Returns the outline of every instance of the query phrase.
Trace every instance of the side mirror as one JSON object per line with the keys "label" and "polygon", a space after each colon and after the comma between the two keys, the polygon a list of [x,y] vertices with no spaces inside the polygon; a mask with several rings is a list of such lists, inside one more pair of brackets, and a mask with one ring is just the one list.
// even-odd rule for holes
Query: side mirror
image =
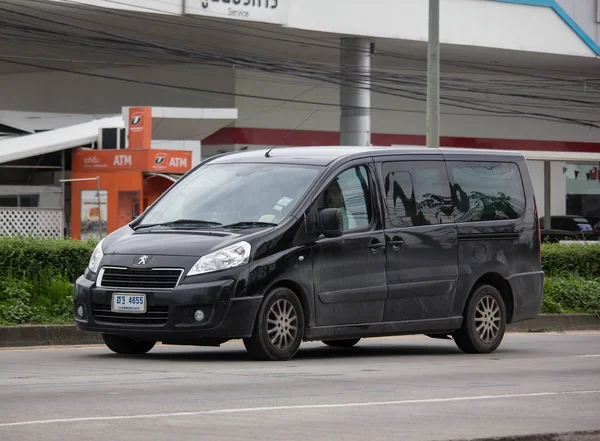
{"label": "side mirror", "polygon": [[319,223],[321,230],[325,237],[331,238],[336,237],[342,236],[343,232],[343,221],[342,214],[340,210],[336,208],[326,208],[321,210],[319,214]]}

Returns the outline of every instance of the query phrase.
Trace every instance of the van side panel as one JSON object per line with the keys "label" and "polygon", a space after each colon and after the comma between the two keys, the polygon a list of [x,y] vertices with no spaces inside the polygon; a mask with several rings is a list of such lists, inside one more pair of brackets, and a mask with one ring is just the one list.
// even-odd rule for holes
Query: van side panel
{"label": "van side panel", "polygon": [[543,284],[543,274],[541,270],[535,201],[529,172],[524,159],[492,155],[488,158],[479,155],[471,158],[464,154],[458,155],[446,154],[447,166],[454,197],[456,223],[458,230],[458,248],[459,260],[457,294],[452,315],[462,315],[470,294],[477,283],[484,280],[495,285],[505,298],[509,323],[535,318],[540,309]]}

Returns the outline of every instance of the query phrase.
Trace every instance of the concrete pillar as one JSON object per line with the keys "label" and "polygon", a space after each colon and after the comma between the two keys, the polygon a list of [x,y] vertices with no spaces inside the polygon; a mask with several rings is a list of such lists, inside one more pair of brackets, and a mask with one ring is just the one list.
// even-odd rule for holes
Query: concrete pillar
{"label": "concrete pillar", "polygon": [[542,227],[546,229],[551,229],[552,203],[552,178],[551,161],[544,161],[544,222]]}
{"label": "concrete pillar", "polygon": [[370,40],[365,38],[342,38],[340,56],[340,105],[341,109],[340,128],[340,144],[350,146],[366,146],[371,145],[371,123],[370,118],[371,96],[370,92],[371,44]]}

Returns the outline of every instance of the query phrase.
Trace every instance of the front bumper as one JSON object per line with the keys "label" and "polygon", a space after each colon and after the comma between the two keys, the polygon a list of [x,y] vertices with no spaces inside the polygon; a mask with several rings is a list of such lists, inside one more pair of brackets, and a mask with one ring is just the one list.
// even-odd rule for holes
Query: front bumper
{"label": "front bumper", "polygon": [[[215,339],[225,341],[231,339],[249,337],[252,333],[254,322],[262,297],[233,297],[236,282],[231,279],[202,283],[180,285],[171,290],[156,291],[148,290],[143,291],[97,287],[95,283],[82,276],[76,281],[74,301],[74,316],[77,327],[81,330],[155,340],[163,342],[201,344],[202,340]],[[146,294],[147,311],[144,315],[115,313],[111,311],[112,293]],[[205,318],[200,324],[194,320],[194,312],[199,309],[204,312]],[[84,317],[78,317],[77,309],[81,304],[85,311]]]}

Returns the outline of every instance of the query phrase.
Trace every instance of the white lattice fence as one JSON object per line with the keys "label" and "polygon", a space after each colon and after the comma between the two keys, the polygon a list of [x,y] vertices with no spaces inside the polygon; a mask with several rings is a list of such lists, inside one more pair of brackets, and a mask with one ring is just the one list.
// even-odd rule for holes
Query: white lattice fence
{"label": "white lattice fence", "polygon": [[0,208],[0,235],[5,236],[15,236],[20,235],[40,237],[63,237],[63,211],[58,209],[19,208]]}

